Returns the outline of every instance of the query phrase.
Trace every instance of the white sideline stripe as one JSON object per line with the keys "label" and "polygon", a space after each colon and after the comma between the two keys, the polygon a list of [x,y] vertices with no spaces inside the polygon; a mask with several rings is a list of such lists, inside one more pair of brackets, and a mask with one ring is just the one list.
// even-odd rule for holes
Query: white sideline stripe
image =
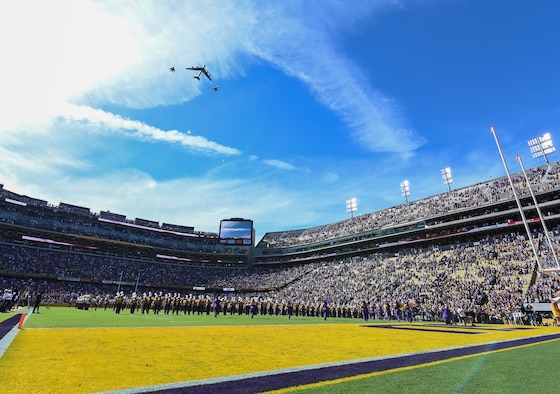
{"label": "white sideline stripe", "polygon": [[[18,327],[19,321],[18,321],[10,331],[1,339],[0,340],[0,358],[2,357],[4,353],[10,345],[15,337],[19,331]],[[32,313],[27,313],[24,322],[28,319],[31,314]]]}

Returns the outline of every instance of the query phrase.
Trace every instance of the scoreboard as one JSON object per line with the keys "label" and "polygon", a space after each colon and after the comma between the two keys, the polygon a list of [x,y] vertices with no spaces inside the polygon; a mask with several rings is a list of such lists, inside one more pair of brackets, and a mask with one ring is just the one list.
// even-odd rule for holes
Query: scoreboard
{"label": "scoreboard", "polygon": [[226,245],[253,246],[254,236],[253,221],[248,219],[236,218],[232,218],[230,219],[223,219],[220,223],[220,229],[219,233],[220,243]]}

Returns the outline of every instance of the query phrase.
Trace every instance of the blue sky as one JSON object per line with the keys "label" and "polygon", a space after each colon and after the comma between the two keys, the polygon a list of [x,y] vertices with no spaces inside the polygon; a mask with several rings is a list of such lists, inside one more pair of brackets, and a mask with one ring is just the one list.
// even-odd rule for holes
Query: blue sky
{"label": "blue sky", "polygon": [[[531,157],[526,141],[550,131],[554,142],[560,126],[560,34],[558,30],[560,3],[553,1],[400,1],[396,0],[332,1],[110,1],[57,1],[3,2],[0,6],[0,47],[3,53],[0,80],[0,181],[7,189],[54,203],[64,202],[150,220],[192,226],[197,230],[218,232],[220,219],[235,217],[253,219],[259,240],[265,232],[304,228],[347,219],[345,201],[355,196],[358,202],[358,215],[405,203],[399,183],[409,180],[411,201],[447,191],[439,171],[447,166],[452,169],[453,189],[506,175],[490,127],[494,125],[512,173],[520,170],[514,158],[519,153],[527,168],[545,163]],[[184,67],[206,64],[214,80],[196,80]]]}

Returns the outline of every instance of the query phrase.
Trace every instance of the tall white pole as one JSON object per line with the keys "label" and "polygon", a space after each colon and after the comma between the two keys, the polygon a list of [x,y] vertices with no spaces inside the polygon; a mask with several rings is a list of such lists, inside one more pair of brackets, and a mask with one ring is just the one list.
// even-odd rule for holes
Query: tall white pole
{"label": "tall white pole", "polygon": [[538,137],[539,146],[544,158],[546,164],[549,165],[550,165],[549,161],[547,157],[546,153],[541,140],[541,137]]}
{"label": "tall white pole", "polygon": [[560,268],[560,263],[559,263],[556,251],[548,230],[537,200],[531,186],[530,181],[526,173],[521,157],[517,154],[516,159],[520,164],[523,173],[538,214],[540,220],[542,224],[548,244],[551,250],[553,256],[556,263],[557,268]]}
{"label": "tall white pole", "polygon": [[120,292],[120,287],[122,282],[122,278],[124,271],[121,271],[120,280],[119,278],[118,288],[117,292]]}
{"label": "tall white pole", "polygon": [[523,209],[512,180],[511,175],[502,151],[498,138],[493,126],[491,126],[490,129],[495,139],[496,144],[503,164],[515,199],[528,237],[529,242],[530,242],[535,259],[540,270],[542,270],[537,251],[524,213]]}
{"label": "tall white pole", "polygon": [[140,270],[138,273],[135,289],[135,292],[137,292],[138,288],[140,274]]}

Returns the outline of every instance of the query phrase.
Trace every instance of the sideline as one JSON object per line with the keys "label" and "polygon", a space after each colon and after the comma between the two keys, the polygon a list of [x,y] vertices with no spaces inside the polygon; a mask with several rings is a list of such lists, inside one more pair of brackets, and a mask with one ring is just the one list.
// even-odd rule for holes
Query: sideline
{"label": "sideline", "polygon": [[2,324],[7,324],[9,325],[14,324],[10,331],[8,331],[5,335],[0,338],[0,358],[1,358],[16,336],[19,331],[18,325],[20,318],[23,313],[26,313],[26,318],[25,316],[24,324],[30,316],[31,316],[32,312],[18,312],[13,316],[2,322]]}

